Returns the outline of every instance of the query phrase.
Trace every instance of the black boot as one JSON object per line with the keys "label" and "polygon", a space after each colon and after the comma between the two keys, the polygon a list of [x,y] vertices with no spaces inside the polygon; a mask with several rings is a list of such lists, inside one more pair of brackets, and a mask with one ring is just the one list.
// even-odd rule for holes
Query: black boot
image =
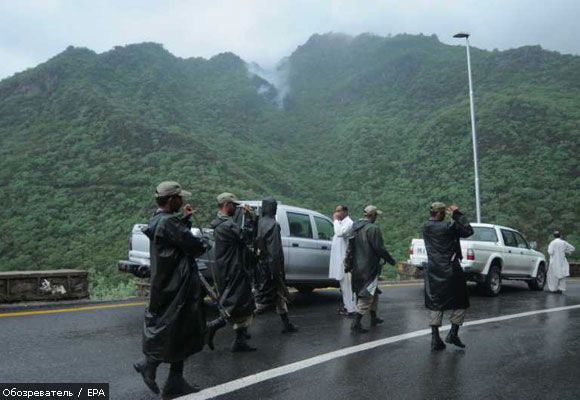
{"label": "black boot", "polygon": [[169,375],[165,385],[162,392],[162,399],[173,399],[187,394],[194,393],[200,391],[199,387],[190,385],[183,377],[183,361],[178,362],[171,363]]}
{"label": "black boot", "polygon": [[236,331],[236,337],[232,345],[231,350],[233,352],[250,352],[258,350],[247,343],[246,334],[246,328],[241,328]]}
{"label": "black boot", "polygon": [[459,325],[453,324],[445,340],[445,342],[452,344],[461,348],[465,348],[466,347],[460,340],[458,335]]}
{"label": "black boot", "polygon": [[354,333],[367,333],[370,331],[369,330],[362,327],[361,321],[363,317],[363,314],[357,313],[355,319],[352,324],[351,327],[351,331]]}
{"label": "black boot", "polygon": [[226,320],[222,317],[221,317],[209,322],[207,325],[207,329],[206,333],[205,342],[210,349],[214,351],[214,337],[217,331],[225,326],[226,326]]}
{"label": "black boot", "polygon": [[290,322],[287,313],[283,313],[285,314],[280,314],[281,319],[283,323],[284,327],[281,333],[291,333],[298,332],[298,327]]}
{"label": "black boot", "polygon": [[385,321],[382,318],[378,317],[376,311],[370,311],[371,319],[371,326],[375,327],[376,326],[381,324]]}
{"label": "black boot", "polygon": [[144,382],[148,388],[156,394],[159,394],[160,390],[155,380],[156,378],[156,372],[157,368],[160,363],[156,361],[145,359],[144,361],[137,363],[133,365],[135,370],[141,375]]}
{"label": "black boot", "polygon": [[431,349],[433,351],[439,351],[443,350],[447,347],[446,346],[440,337],[439,332],[439,327],[437,326],[431,326],[432,330],[432,334]]}

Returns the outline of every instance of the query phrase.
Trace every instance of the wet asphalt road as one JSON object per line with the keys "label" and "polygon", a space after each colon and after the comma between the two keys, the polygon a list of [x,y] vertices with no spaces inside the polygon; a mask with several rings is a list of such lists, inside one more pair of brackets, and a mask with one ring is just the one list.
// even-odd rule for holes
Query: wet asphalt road
{"label": "wet asphalt road", "polygon": [[[438,355],[429,353],[429,336],[416,337],[335,359],[223,395],[219,399],[472,399],[580,399],[580,309],[569,310],[465,327],[459,332],[468,349],[449,348]],[[112,399],[154,399],[130,365],[141,357],[140,348],[143,305],[119,308],[90,310],[76,312],[0,318],[0,382],[109,382]],[[219,331],[216,352],[206,350],[187,360],[185,373],[188,380],[206,388],[338,349],[427,328],[428,316],[423,306],[422,285],[383,288],[379,313],[387,322],[366,335],[352,336],[349,330],[350,320],[335,314],[340,295],[334,290],[316,292],[309,296],[297,295],[291,309],[291,319],[302,328],[299,333],[290,336],[280,334],[281,323],[274,313],[259,315],[251,329],[252,341],[260,350],[249,354],[231,354],[228,349],[234,333],[228,328]],[[580,281],[569,281],[569,291],[564,295],[529,291],[524,283],[508,283],[498,298],[486,298],[473,291],[467,321],[536,310],[580,304]],[[167,374],[167,367],[162,366],[157,381],[162,384]]]}

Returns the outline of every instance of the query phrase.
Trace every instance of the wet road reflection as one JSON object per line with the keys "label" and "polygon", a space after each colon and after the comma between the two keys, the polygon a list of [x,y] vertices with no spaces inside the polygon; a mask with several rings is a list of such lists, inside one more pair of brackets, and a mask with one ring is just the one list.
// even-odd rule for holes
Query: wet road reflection
{"label": "wet road reflection", "polygon": [[[460,334],[468,346],[465,351],[450,347],[444,352],[434,355],[429,352],[429,338],[425,336],[391,344],[340,358],[222,396],[227,399],[251,398],[317,399],[364,398],[484,398],[576,398],[580,388],[574,377],[580,376],[580,309],[461,328]],[[114,399],[154,399],[131,369],[131,363],[141,357],[140,348],[143,307],[0,319],[0,340],[11,345],[0,348],[0,380],[7,382],[110,382]],[[228,351],[234,333],[228,327],[218,333],[215,352],[205,351],[187,360],[185,372],[189,380],[203,387],[208,387],[307,358],[370,341],[427,328],[428,314],[424,307],[422,286],[384,288],[378,312],[387,322],[367,335],[352,336],[349,329],[351,320],[335,313],[341,295],[336,291],[319,291],[307,296],[297,295],[291,307],[292,320],[301,327],[296,335],[280,335],[281,324],[275,312],[259,315],[251,328],[252,342],[260,350],[250,354],[233,354]],[[508,283],[498,298],[480,296],[472,287],[471,304],[467,317],[468,321],[533,310],[580,304],[580,282],[570,282],[566,295],[529,291],[527,284]],[[164,380],[168,368],[162,367],[159,372],[160,384]]]}

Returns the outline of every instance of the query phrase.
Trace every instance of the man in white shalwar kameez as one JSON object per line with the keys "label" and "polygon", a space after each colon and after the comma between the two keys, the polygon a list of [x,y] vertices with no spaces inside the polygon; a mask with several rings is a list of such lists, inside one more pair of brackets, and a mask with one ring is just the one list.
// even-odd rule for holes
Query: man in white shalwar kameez
{"label": "man in white shalwar kameez", "polygon": [[566,277],[569,276],[569,265],[565,255],[574,252],[575,248],[567,242],[561,238],[561,233],[555,230],[554,235],[555,239],[549,244],[548,253],[550,257],[548,273],[547,274],[547,281],[549,292],[562,293],[566,290]]}
{"label": "man in white shalwar kameez", "polygon": [[356,304],[356,299],[353,294],[351,280],[351,273],[345,273],[343,264],[347,249],[348,239],[351,236],[353,223],[352,219],[348,215],[348,208],[343,205],[338,205],[335,209],[333,216],[334,224],[334,233],[331,250],[329,272],[329,278],[334,279],[339,281],[343,300],[344,310],[348,315],[357,311]]}

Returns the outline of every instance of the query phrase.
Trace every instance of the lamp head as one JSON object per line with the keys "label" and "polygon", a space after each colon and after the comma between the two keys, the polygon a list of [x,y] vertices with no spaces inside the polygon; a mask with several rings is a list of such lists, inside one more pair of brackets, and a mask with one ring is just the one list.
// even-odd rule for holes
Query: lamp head
{"label": "lamp head", "polygon": [[457,38],[467,38],[471,35],[468,33],[461,32],[456,34],[452,37]]}

